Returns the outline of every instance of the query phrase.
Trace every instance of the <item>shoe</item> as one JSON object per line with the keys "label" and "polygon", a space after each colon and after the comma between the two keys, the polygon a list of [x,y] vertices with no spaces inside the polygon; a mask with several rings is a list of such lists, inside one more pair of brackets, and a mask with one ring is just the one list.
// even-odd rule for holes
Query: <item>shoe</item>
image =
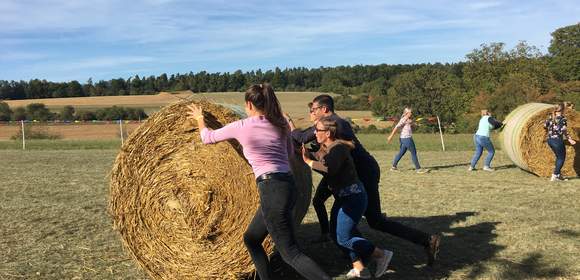
{"label": "shoe", "polygon": [[441,236],[437,234],[434,234],[430,236],[429,240],[429,244],[425,247],[425,251],[427,255],[428,259],[428,263],[427,261],[428,266],[433,266],[434,263],[437,258],[438,253],[441,240]]}
{"label": "shoe", "polygon": [[484,166],[483,169],[485,171],[492,172],[496,170],[492,168],[487,166]]}
{"label": "shoe", "polygon": [[476,171],[476,168],[475,168],[471,166],[469,166],[468,171]]}
{"label": "shoe", "polygon": [[569,179],[565,179],[561,174],[555,175],[556,174],[552,174],[552,176],[550,180],[550,181],[554,182],[555,181],[566,181]]}
{"label": "shoe", "polygon": [[422,168],[418,169],[416,169],[416,173],[421,174],[427,173],[430,172],[430,169]]}
{"label": "shoe", "polygon": [[377,263],[376,267],[375,276],[377,278],[385,274],[388,268],[388,266],[392,258],[393,254],[393,252],[388,250],[383,250],[383,256],[380,257],[376,259],[376,263]]}
{"label": "shoe", "polygon": [[356,270],[358,269],[353,268],[346,274],[346,278],[349,279],[357,279],[355,278],[364,279],[370,279],[371,277],[371,275],[368,269],[364,267],[362,271]]}
{"label": "shoe", "polygon": [[394,167],[391,167],[390,171],[397,172],[401,171],[396,167],[392,166]]}

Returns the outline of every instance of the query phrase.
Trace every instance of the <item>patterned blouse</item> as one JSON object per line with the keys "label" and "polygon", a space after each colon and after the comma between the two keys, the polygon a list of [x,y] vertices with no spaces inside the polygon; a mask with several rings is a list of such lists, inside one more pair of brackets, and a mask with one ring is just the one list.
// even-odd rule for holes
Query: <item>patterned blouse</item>
{"label": "patterned blouse", "polygon": [[571,137],[567,134],[567,121],[565,117],[563,116],[556,116],[554,120],[551,116],[545,121],[545,123],[544,127],[547,129],[548,133],[548,138],[553,139],[567,139]]}

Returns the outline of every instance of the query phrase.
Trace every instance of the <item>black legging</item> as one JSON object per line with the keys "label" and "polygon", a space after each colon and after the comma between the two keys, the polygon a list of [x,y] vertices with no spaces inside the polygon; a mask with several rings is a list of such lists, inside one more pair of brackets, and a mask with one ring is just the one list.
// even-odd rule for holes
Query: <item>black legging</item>
{"label": "black legging", "polygon": [[[377,230],[396,236],[422,246],[429,246],[429,234],[419,230],[412,228],[391,220],[382,214],[380,203],[379,185],[380,177],[380,169],[377,162],[374,160],[362,164],[357,162],[356,165],[359,178],[363,184],[367,193],[368,199],[368,205],[364,215],[370,227]],[[324,203],[332,194],[327,185],[324,179],[318,185],[313,201],[313,204],[319,220],[322,234],[330,233],[332,239],[336,239],[335,230],[329,231],[328,217]]]}
{"label": "black legging", "polygon": [[291,266],[304,277],[312,280],[331,279],[315,262],[301,252],[297,245],[294,233],[294,228],[292,214],[292,210],[295,204],[297,196],[296,190],[292,176],[285,179],[268,179],[257,183],[261,204],[244,234],[244,242],[249,252],[261,280],[270,280],[272,276],[268,258],[262,244],[269,232],[277,249],[283,260]]}

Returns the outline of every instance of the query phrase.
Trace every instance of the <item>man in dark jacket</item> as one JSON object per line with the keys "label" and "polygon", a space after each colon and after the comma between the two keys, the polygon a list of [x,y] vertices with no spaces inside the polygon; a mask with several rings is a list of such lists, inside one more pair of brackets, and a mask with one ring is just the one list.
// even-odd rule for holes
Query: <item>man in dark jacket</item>
{"label": "man in dark jacket", "polygon": [[[338,138],[354,142],[355,147],[352,151],[352,155],[359,178],[364,185],[368,196],[368,205],[364,215],[370,227],[377,230],[399,237],[424,247],[428,258],[428,265],[431,266],[437,257],[441,237],[437,234],[430,235],[421,231],[388,219],[381,211],[379,190],[380,172],[379,165],[372,155],[366,151],[357,138],[349,122],[339,117],[334,111],[334,102],[331,96],[327,95],[320,95],[314,98],[310,108],[311,120],[315,121],[325,116],[329,116],[335,120],[339,127]],[[312,202],[317,214],[321,228],[323,238],[331,232],[329,228],[328,217],[324,203],[332,194],[324,178],[323,178],[317,188]],[[304,130],[297,129],[293,129],[291,135],[297,146],[311,142],[315,139],[314,125]],[[330,238],[336,239],[335,235]]]}

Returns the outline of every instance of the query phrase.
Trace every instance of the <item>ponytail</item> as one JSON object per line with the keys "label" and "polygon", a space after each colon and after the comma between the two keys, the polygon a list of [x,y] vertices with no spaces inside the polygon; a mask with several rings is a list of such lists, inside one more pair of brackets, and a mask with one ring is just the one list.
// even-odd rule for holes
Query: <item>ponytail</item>
{"label": "ponytail", "polygon": [[279,102],[275,94],[274,90],[270,84],[265,83],[263,84],[256,84],[249,87],[245,94],[245,102],[251,102],[256,108],[264,113],[266,119],[273,125],[281,129],[280,130],[284,136],[289,130],[289,125],[282,113],[281,107]]}

